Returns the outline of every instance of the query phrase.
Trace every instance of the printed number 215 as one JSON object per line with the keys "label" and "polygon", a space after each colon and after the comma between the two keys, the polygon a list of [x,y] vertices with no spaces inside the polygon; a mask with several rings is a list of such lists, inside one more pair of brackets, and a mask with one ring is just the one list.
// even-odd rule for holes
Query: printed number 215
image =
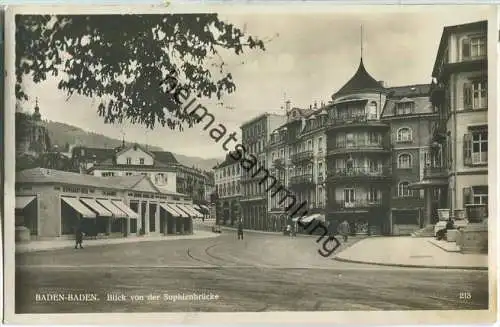
{"label": "printed number 215", "polygon": [[469,292],[460,292],[459,294],[459,298],[463,300],[466,300],[471,299],[471,293]]}

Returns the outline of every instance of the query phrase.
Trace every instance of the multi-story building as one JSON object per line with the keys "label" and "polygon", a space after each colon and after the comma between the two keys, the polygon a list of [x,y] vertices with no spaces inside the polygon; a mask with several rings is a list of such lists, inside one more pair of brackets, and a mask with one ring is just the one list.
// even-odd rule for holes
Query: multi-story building
{"label": "multi-story building", "polygon": [[216,191],[218,195],[216,201],[216,222],[225,225],[234,225],[240,217],[241,182],[241,176],[242,168],[240,162],[235,160],[228,154],[223,162],[214,167],[215,183]]}
{"label": "multi-story building", "polygon": [[358,70],[346,84],[332,96],[332,103],[327,107],[329,118],[327,130],[327,219],[335,225],[344,220],[348,221],[355,233],[408,235],[422,226],[422,218],[424,205],[421,192],[410,189],[410,184],[422,180],[424,175],[424,164],[431,161],[428,146],[433,122],[436,118],[429,100],[429,85],[415,85],[395,87],[385,87],[384,83],[375,79],[367,72],[361,59]]}
{"label": "multi-story building", "polygon": [[391,131],[392,157],[392,177],[391,218],[390,226],[392,235],[410,234],[424,226],[424,204],[423,191],[413,190],[409,185],[423,180],[426,166],[432,164],[429,147],[432,127],[437,118],[437,114],[431,104],[429,99],[430,91],[430,84],[422,84],[388,88],[387,99],[380,120],[389,124]]}
{"label": "multi-story building", "polygon": [[[488,189],[488,123],[487,119],[488,109],[487,37],[487,21],[444,27],[434,66],[431,100],[439,115],[439,119],[434,126],[431,146],[433,159],[426,169],[424,182],[414,185],[424,189],[426,196],[426,225],[436,222],[435,208],[449,209],[452,216],[459,218],[465,217],[470,220],[487,217]],[[431,201],[437,197],[439,202]]]}
{"label": "multi-story building", "polygon": [[73,165],[81,172],[103,177],[116,176],[148,175],[156,187],[163,191],[172,192],[183,194],[190,196],[195,204],[203,204],[205,196],[205,183],[206,175],[203,171],[182,165],[177,160],[171,152],[161,151],[150,151],[136,144],[127,146],[125,144],[114,149],[93,148],[78,146],[72,148],[72,157]]}
{"label": "multi-story building", "polygon": [[377,81],[367,72],[361,59],[358,70],[350,80],[332,96],[333,103],[328,107],[329,119],[329,125],[327,131],[327,219],[335,225],[344,220],[348,221],[355,233],[370,233],[374,234],[390,232],[390,203],[392,178],[390,125],[380,120],[381,115],[388,93],[381,82]]}
{"label": "multi-story building", "polygon": [[[326,139],[327,113],[323,104],[319,109],[316,104],[308,109],[293,108],[287,111],[287,122],[272,132],[268,150],[268,157],[271,167],[270,172],[286,189],[292,193],[296,199],[297,203],[306,202],[308,207],[304,209],[310,214],[323,212],[326,200],[325,184],[326,178]],[[269,217],[272,230],[280,230],[286,223],[290,223],[286,209],[290,203],[283,202],[283,197],[269,192],[268,197]]]}
{"label": "multi-story building", "polygon": [[267,145],[269,141],[271,132],[286,121],[286,115],[265,113],[245,123],[241,126],[242,134],[242,143],[245,148],[245,154],[254,156],[258,161],[253,170],[248,170],[243,167],[241,178],[242,189],[241,210],[244,226],[253,229],[266,230],[268,225],[267,213],[268,211],[267,206],[268,192],[266,192],[268,179],[263,178],[258,172],[259,168],[269,169],[269,163],[267,159]]}

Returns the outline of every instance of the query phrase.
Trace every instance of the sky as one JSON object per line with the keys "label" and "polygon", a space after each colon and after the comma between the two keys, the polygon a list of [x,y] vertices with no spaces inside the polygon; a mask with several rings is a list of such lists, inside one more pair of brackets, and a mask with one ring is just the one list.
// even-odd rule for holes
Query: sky
{"label": "sky", "polygon": [[[200,102],[231,132],[238,132],[241,124],[265,112],[284,113],[282,109],[285,99],[290,100],[293,107],[308,107],[315,102],[328,101],[333,93],[349,80],[358,68],[361,50],[361,24],[363,28],[363,59],[366,69],[375,79],[384,81],[387,86],[395,86],[430,83],[432,70],[442,31],[445,26],[461,24],[487,19],[486,7],[448,7],[444,8],[382,12],[316,13],[271,14],[259,13],[231,15],[223,14],[220,18],[243,28],[250,34],[270,41],[266,43],[266,51],[250,50],[241,55],[223,55],[237,86],[235,93],[225,97],[223,106],[218,106],[209,100]],[[120,139],[125,135],[126,141],[150,144],[180,154],[205,158],[219,158],[225,155],[221,145],[214,142],[199,125],[180,132],[161,127],[151,130],[140,126],[104,124],[103,119],[97,115],[97,101],[85,97],[74,95],[68,100],[66,95],[57,89],[58,80],[51,78],[39,85],[26,81],[25,86],[31,99],[20,106],[26,111],[32,111],[37,97],[43,118],[73,125],[89,131]]]}

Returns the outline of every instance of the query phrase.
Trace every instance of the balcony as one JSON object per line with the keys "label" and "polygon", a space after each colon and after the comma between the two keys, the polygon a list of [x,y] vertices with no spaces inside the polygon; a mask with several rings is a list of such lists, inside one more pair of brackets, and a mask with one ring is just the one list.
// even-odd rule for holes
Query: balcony
{"label": "balcony", "polygon": [[357,167],[334,169],[328,171],[328,180],[333,181],[347,180],[360,179],[364,179],[373,181],[390,179],[392,171],[392,166],[384,166],[381,168]]}
{"label": "balcony", "polygon": [[419,196],[409,196],[407,197],[395,197],[391,199],[391,208],[396,209],[406,209],[421,208],[425,206],[424,201],[424,199]]}
{"label": "balcony", "polygon": [[375,208],[379,208],[383,206],[383,202],[380,200],[372,201],[364,200],[360,200],[349,202],[347,202],[343,200],[333,200],[329,206],[330,211],[354,210],[359,209],[357,210],[364,209]]}
{"label": "balcony", "polygon": [[311,160],[314,158],[314,154],[312,150],[308,150],[293,154],[291,157],[292,162],[294,163],[298,163]]}
{"label": "balcony", "polygon": [[368,142],[362,142],[350,143],[342,142],[335,145],[335,146],[328,150],[327,155],[329,156],[333,155],[349,153],[358,152],[368,152],[389,153],[391,152],[390,146],[386,145],[382,143]]}
{"label": "balcony", "polygon": [[381,127],[385,127],[389,128],[390,126],[389,124],[381,122],[381,121],[369,118],[367,114],[347,114],[345,115],[339,115],[329,118],[328,124],[330,129],[349,128],[355,126],[366,126]]}
{"label": "balcony", "polygon": [[289,182],[290,186],[292,187],[297,186],[301,187],[310,186],[314,185],[313,176],[312,174],[302,174],[304,175],[294,176],[290,177]]}
{"label": "balcony", "polygon": [[443,167],[425,167],[424,170],[423,178],[426,179],[439,179],[448,178],[448,172],[447,168]]}

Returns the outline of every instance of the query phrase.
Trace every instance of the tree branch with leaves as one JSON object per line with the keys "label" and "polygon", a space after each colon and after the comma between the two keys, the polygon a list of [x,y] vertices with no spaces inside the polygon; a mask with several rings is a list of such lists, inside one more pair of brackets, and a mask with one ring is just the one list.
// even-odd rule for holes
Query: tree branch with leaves
{"label": "tree branch with leaves", "polygon": [[201,98],[215,98],[219,100],[237,89],[231,73],[227,72],[221,53],[227,50],[239,56],[249,49],[265,50],[264,41],[248,35],[232,24],[220,20],[217,14],[169,14],[165,15],[16,15],[16,96],[18,100],[28,100],[28,94],[23,88],[23,80],[30,77],[36,84],[44,81],[51,75],[59,79],[58,87],[70,97],[75,94],[99,99],[98,113],[106,123],[121,123],[127,121],[152,128],[158,125],[181,129],[187,125],[192,126],[196,121],[179,110],[179,105],[168,91],[165,82],[167,75],[179,81],[179,85],[190,90],[192,94]]}

